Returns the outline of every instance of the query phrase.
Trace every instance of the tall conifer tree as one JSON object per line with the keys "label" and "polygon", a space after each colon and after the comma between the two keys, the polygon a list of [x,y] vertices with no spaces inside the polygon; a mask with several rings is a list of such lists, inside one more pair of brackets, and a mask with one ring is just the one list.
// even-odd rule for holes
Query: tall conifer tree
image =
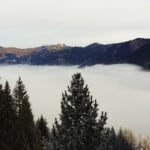
{"label": "tall conifer tree", "polygon": [[15,142],[16,134],[15,126],[16,120],[16,116],[14,104],[14,99],[12,97],[10,87],[8,82],[6,81],[4,89],[3,89],[1,84],[0,86],[0,149],[8,149],[12,150],[16,148],[16,140]]}
{"label": "tall conifer tree", "polygon": [[35,150],[36,148],[36,140],[35,127],[34,123],[33,116],[31,108],[29,101],[29,96],[28,98],[27,92],[23,83],[20,77],[19,76],[19,80],[17,82],[16,86],[14,90],[14,97],[16,104],[16,109],[18,117],[18,126],[20,133],[21,138],[23,141],[23,143],[21,145],[26,147],[23,149]]}
{"label": "tall conifer tree", "polygon": [[47,122],[45,118],[43,118],[42,114],[41,116],[36,122],[36,132],[38,137],[36,137],[40,139],[38,139],[39,143],[39,147],[42,147],[44,149],[45,148],[46,150],[46,147],[49,147],[50,133],[49,129],[47,125]]}
{"label": "tall conifer tree", "polygon": [[41,116],[36,122],[36,128],[39,130],[41,137],[45,137],[48,141],[50,138],[50,132],[48,127],[47,126],[47,122],[45,118],[43,118],[42,114]]}
{"label": "tall conifer tree", "polygon": [[100,117],[98,120],[98,105],[96,101],[97,100],[93,100],[92,96],[91,96],[87,85],[84,84],[84,81],[80,73],[77,73],[72,76],[71,86],[68,86],[68,93],[66,90],[62,95],[61,108],[60,121],[55,120],[51,133],[52,147],[53,150],[96,150],[101,147],[103,146],[104,138],[104,126],[106,122],[107,118],[106,113],[102,112]]}

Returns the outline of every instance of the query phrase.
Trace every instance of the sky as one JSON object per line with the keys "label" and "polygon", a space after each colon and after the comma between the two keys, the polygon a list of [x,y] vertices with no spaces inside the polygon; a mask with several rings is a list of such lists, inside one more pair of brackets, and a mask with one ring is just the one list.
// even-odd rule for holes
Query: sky
{"label": "sky", "polygon": [[23,48],[28,47],[33,47],[43,45],[59,44],[64,44],[72,46],[84,46],[90,44],[94,42],[103,43],[111,43],[123,41],[133,39],[138,37],[149,38],[150,36],[150,0],[0,0],[0,46],[9,47],[11,46]]}

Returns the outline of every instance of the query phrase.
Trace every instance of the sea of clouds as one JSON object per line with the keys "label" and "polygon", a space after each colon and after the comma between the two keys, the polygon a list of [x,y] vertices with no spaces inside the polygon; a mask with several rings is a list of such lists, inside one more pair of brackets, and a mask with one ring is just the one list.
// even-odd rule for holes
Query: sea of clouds
{"label": "sea of clouds", "polygon": [[54,122],[55,117],[59,118],[60,111],[60,107],[61,95],[70,83],[71,78],[73,74],[77,72],[81,72],[86,84],[88,84],[91,93],[94,99],[97,99],[99,106],[99,112],[104,111],[108,112],[108,117],[107,126],[113,126],[117,129],[120,127],[133,129],[137,134],[146,134],[150,133],[150,116],[149,118],[150,110],[150,72],[143,71],[139,67],[132,65],[125,64],[127,65],[98,65],[90,67],[80,68],[76,66],[72,67],[46,66],[30,66],[26,65],[6,66],[0,66],[0,72],[1,82],[3,83],[7,80],[9,81],[11,88],[14,88],[16,81],[20,75],[25,85],[27,90],[30,97],[31,104],[35,118],[36,119],[42,114],[47,120],[50,128]]}

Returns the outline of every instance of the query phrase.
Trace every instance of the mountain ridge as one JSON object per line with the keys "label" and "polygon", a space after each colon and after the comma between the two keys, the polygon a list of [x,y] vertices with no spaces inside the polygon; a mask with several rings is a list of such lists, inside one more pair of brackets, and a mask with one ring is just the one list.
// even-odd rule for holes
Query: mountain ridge
{"label": "mountain ridge", "polygon": [[[40,65],[79,65],[80,67],[89,66],[97,64],[111,64],[126,63],[135,64],[141,66],[146,69],[150,69],[150,39],[138,38],[135,39],[119,43],[103,44],[97,43],[93,43],[84,47],[78,47],[66,46],[65,44],[49,45],[40,46],[40,47],[22,49],[11,47],[10,48],[0,47],[0,64],[19,64]],[[142,57],[139,56],[141,55]]]}

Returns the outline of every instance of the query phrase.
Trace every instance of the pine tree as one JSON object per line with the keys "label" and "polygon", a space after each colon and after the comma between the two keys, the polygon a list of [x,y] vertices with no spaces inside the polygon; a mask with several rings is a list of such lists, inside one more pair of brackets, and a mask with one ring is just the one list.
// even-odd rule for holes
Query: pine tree
{"label": "pine tree", "polygon": [[44,137],[49,140],[50,138],[50,133],[49,129],[47,125],[47,122],[45,118],[43,118],[42,114],[41,116],[36,122],[36,129],[37,127],[40,132],[41,137]]}
{"label": "pine tree", "polygon": [[20,133],[20,139],[22,143],[20,143],[20,149],[24,149],[35,150],[36,148],[36,141],[35,126],[32,112],[31,107],[29,102],[29,98],[27,94],[27,92],[23,83],[20,77],[19,76],[19,80],[17,82],[16,86],[14,90],[14,97],[16,104],[16,109],[18,117],[18,130]]}
{"label": "pine tree", "polygon": [[[2,84],[0,84],[0,135],[3,135],[3,131],[4,123],[3,121],[5,117],[4,112],[5,107],[4,106],[4,101],[3,96],[4,90],[3,92]],[[0,136],[0,145],[3,145],[3,139],[2,141],[3,137],[4,136]]]}
{"label": "pine tree", "polygon": [[14,99],[12,97],[9,85],[10,84],[6,81],[4,89],[3,89],[1,84],[0,86],[0,149],[11,150],[11,149],[15,149],[16,143],[15,139],[16,137],[15,122],[16,124],[16,116],[14,106]]}
{"label": "pine tree", "polygon": [[61,108],[60,121],[55,120],[55,122],[53,126],[51,134],[52,148],[54,150],[93,150],[102,149],[104,144],[105,134],[104,136],[105,130],[104,125],[105,125],[107,118],[106,113],[102,112],[100,117],[98,120],[98,105],[96,101],[97,100],[93,100],[92,96],[91,96],[87,85],[84,84],[84,81],[80,73],[77,73],[72,76],[71,86],[68,86],[68,93],[66,90],[62,95]]}
{"label": "pine tree", "polygon": [[50,132],[48,126],[47,127],[47,122],[45,118],[43,118],[42,114],[41,116],[36,122],[36,132],[39,139],[38,138],[39,144],[39,146],[43,148],[47,146],[48,145],[49,145],[50,136]]}
{"label": "pine tree", "polygon": [[117,136],[114,128],[112,126],[111,130],[109,127],[107,130],[107,138],[106,143],[105,150],[118,150],[117,143],[118,145],[117,140]]}

